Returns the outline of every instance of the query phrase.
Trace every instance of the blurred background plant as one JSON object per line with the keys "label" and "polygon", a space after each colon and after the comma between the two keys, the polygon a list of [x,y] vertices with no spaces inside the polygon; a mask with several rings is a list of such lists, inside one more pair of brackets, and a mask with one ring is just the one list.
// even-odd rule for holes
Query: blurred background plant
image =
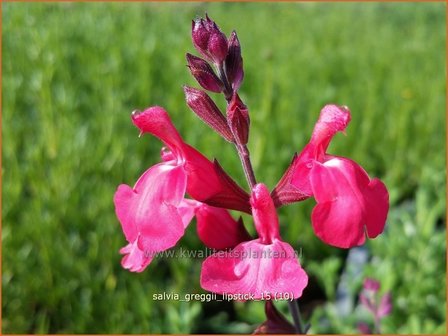
{"label": "blurred background plant", "polygon": [[[310,333],[356,333],[358,321],[369,319],[357,300],[365,277],[380,279],[382,293],[391,292],[393,307],[391,314],[382,320],[382,333],[446,333],[445,153],[445,3],[372,3],[362,4],[276,3],[145,3],[2,3],[2,200],[2,324],[4,333],[249,333],[265,319],[263,302],[209,303],[153,300],[153,293],[203,293],[199,285],[200,259],[158,259],[141,275],[122,270],[118,250],[125,242],[113,210],[112,196],[119,182],[132,184],[141,173],[159,159],[160,142],[148,137],[139,140],[129,117],[131,110],[157,104],[166,107],[185,139],[211,158],[216,156],[227,170],[244,186],[244,177],[234,150],[203,124],[185,105],[182,84],[195,85],[186,68],[185,52],[193,52],[190,37],[191,19],[208,11],[227,35],[235,28],[242,44],[246,76],[240,92],[251,111],[252,126],[249,146],[257,176],[272,188],[289,163],[292,151],[299,151],[307,141],[322,105],[330,102],[349,106],[353,117],[346,137],[339,135],[332,145],[331,152],[351,157],[365,167],[371,176],[381,177],[389,188],[392,206],[385,234],[367,244],[369,258],[356,276],[345,277],[351,309],[343,314],[338,305],[338,288],[348,252],[327,246],[314,236],[309,221],[313,200],[280,209],[283,238],[302,250],[302,264],[312,277],[301,301],[305,319],[311,322]],[[179,245],[191,249],[201,248],[193,223]],[[286,314],[286,302],[278,302],[277,307]]]}

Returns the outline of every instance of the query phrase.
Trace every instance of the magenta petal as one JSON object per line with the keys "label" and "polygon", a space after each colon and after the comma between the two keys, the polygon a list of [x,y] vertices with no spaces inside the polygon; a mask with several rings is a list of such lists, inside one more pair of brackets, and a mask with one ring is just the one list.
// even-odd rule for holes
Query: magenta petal
{"label": "magenta petal", "polygon": [[250,200],[250,205],[251,203],[255,227],[262,243],[270,243],[274,240],[280,238],[279,231],[279,224],[276,209],[272,198],[267,188],[264,184],[260,183],[254,186]]}
{"label": "magenta petal", "polygon": [[270,245],[262,244],[258,239],[239,244],[236,248],[229,252],[218,252],[208,258],[203,262],[201,274],[201,285],[204,289],[221,294],[245,294],[252,295],[256,299],[261,299],[266,292],[275,295],[284,294],[296,298],[300,297],[308,282],[308,277],[300,265],[292,248],[289,244],[276,240]]}
{"label": "magenta petal", "polygon": [[[341,248],[348,248],[361,245],[365,242],[364,232],[360,226],[361,216],[359,209],[355,209],[352,211],[350,207],[351,203],[343,201],[335,203],[328,202],[316,205],[312,213],[312,221],[314,232],[321,240],[330,245]],[[348,215],[343,215],[343,212],[351,211]]]}
{"label": "magenta petal", "polygon": [[161,203],[169,204],[177,207],[183,200],[186,188],[186,175],[184,167],[166,163],[159,163],[148,169],[138,180],[134,187],[134,191],[139,200],[139,211],[152,211],[152,208]]}
{"label": "magenta petal", "polygon": [[310,180],[315,198],[318,203],[313,211],[312,217],[313,227],[317,236],[327,243],[338,247],[347,248],[362,244],[365,239],[365,230],[370,238],[374,238],[383,231],[389,206],[387,189],[382,182],[376,179],[371,181],[365,171],[355,162],[346,158],[326,156],[324,164],[316,162],[310,175]]}
{"label": "magenta petal", "polygon": [[142,272],[149,264],[152,261],[153,257],[147,254],[145,255],[144,251],[140,250],[136,241],[129,244],[125,247],[120,250],[120,253],[126,255],[122,259],[121,263],[123,268],[128,269],[132,272]]}
{"label": "magenta petal", "polygon": [[364,194],[365,198],[366,206],[366,220],[367,234],[369,238],[374,238],[383,232],[386,221],[389,208],[389,195],[386,186],[381,181],[377,179],[373,179],[369,184]]}
{"label": "magenta petal", "polygon": [[140,178],[137,182],[133,190],[125,186],[120,186],[114,199],[115,203],[116,212],[127,238],[129,242],[133,242],[137,231],[140,235],[138,242],[139,248],[145,251],[160,251],[174,246],[184,232],[184,224],[182,218],[177,209],[183,199],[186,187],[186,175],[183,167],[170,165],[171,164],[162,163],[154,166],[147,170]]}
{"label": "magenta petal", "polygon": [[[323,164],[316,162],[310,174],[310,180],[315,198],[318,203],[314,209],[312,215],[313,228],[317,236],[325,242],[331,245],[343,248],[347,248],[362,244],[365,240],[364,230],[366,225],[378,231],[384,227],[384,208],[388,209],[388,203],[384,204],[385,199],[383,193],[384,189],[380,189],[375,182],[372,187],[369,178],[365,171],[353,161],[344,158],[328,157],[328,161]],[[379,216],[373,214],[372,210],[368,208],[373,202],[379,202],[378,208],[382,210]]]}
{"label": "magenta petal", "polygon": [[241,221],[235,221],[227,210],[222,208],[217,208],[203,204],[196,209],[197,228],[198,236],[207,247],[215,249],[225,249],[234,247],[240,243],[251,239],[244,226]]}
{"label": "magenta petal", "polygon": [[157,137],[165,143],[172,150],[178,154],[182,153],[183,140],[173,124],[167,112],[161,107],[155,106],[147,109],[142,112],[134,111],[131,117],[134,124],[139,128],[142,133],[149,133]]}
{"label": "magenta petal", "polygon": [[181,217],[177,210],[174,206],[167,204],[162,204],[158,206],[157,210],[152,212],[152,216],[147,219],[146,221],[141,223],[141,235],[139,241],[139,247],[145,251],[161,251],[173,247],[184,234],[185,227]]}
{"label": "magenta petal", "polygon": [[184,225],[184,228],[186,228],[193,218],[195,214],[196,209],[202,205],[203,204],[199,202],[194,200],[188,199],[183,199],[177,208],[179,214],[181,218]]}
{"label": "magenta petal", "polygon": [[134,190],[127,185],[123,184],[118,187],[118,188],[114,196],[115,211],[118,218],[121,224],[125,237],[128,242],[132,242],[136,240],[138,236],[138,230],[135,222],[133,219],[134,215],[132,212],[132,202],[134,195]]}
{"label": "magenta petal", "polygon": [[319,118],[314,128],[312,136],[310,143],[321,150],[322,152],[326,151],[333,136],[338,132],[343,132],[347,126],[351,119],[350,112],[347,107],[334,105],[326,105],[321,111]]}

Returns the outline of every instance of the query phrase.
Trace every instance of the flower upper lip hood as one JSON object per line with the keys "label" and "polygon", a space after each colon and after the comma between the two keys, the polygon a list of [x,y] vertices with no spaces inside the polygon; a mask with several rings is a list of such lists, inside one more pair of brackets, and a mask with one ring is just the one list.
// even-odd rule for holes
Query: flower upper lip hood
{"label": "flower upper lip hood", "polygon": [[267,188],[264,184],[260,183],[254,186],[250,200],[256,229],[262,243],[269,244],[273,241],[280,238],[278,217],[271,197]]}
{"label": "flower upper lip hood", "polygon": [[299,201],[305,200],[313,195],[309,181],[309,173],[314,161],[321,161],[325,160],[325,153],[334,135],[338,132],[344,132],[351,119],[350,111],[346,106],[340,107],[336,105],[326,105],[322,110],[319,118],[315,126],[310,140],[299,155],[295,154],[290,165],[272,192],[272,196],[277,207]]}
{"label": "flower upper lip hood", "polygon": [[136,110],[132,112],[131,117],[132,121],[136,127],[140,129],[141,134],[149,133],[157,137],[163,141],[176,156],[181,157],[184,155],[183,151],[184,143],[180,135],[174,126],[167,112],[161,107],[155,106],[149,108],[142,112]]}
{"label": "flower upper lip hood", "polygon": [[369,238],[374,238],[384,231],[389,205],[389,196],[385,185],[378,179],[370,179],[364,169],[355,162],[346,158],[327,156],[327,160],[323,163],[316,162],[311,170],[310,179],[314,197],[317,203],[312,213],[312,225],[317,236],[325,242],[336,247],[347,248],[364,244],[366,233]]}
{"label": "flower upper lip hood", "polygon": [[[310,142],[311,145],[316,147],[316,151],[326,151],[334,135],[338,132],[344,132],[346,128],[351,120],[351,115],[349,109],[345,106],[330,105],[326,105],[322,110],[319,118],[315,126]],[[319,153],[315,153],[318,155]]]}
{"label": "flower upper lip hood", "polygon": [[140,129],[141,133],[149,133],[157,137],[161,140],[168,146],[178,163],[183,163],[187,176],[187,193],[196,200],[214,206],[237,210],[250,213],[249,195],[230,178],[222,169],[216,161],[212,162],[191,146],[185,143],[172,123],[168,114],[162,107],[157,106],[149,108],[142,112],[133,112],[131,117],[134,124]]}

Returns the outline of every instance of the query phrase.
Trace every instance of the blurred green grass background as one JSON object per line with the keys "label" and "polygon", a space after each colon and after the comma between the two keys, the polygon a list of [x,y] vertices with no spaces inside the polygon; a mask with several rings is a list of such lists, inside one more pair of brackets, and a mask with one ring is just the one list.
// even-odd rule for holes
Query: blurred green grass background
{"label": "blurred green grass background", "polygon": [[[385,234],[366,245],[373,256],[361,274],[382,280],[382,289],[392,291],[394,312],[384,320],[383,333],[445,333],[446,261],[445,228],[445,38],[445,3],[342,3],[338,4],[300,3],[150,3],[2,3],[2,333],[185,333],[212,332],[249,333],[264,320],[263,304],[259,302],[224,305],[152,300],[154,292],[202,293],[199,284],[200,259],[155,260],[141,275],[122,270],[118,250],[126,243],[114,213],[112,198],[118,183],[133,184],[145,169],[158,161],[161,143],[149,137],[140,138],[129,117],[131,110],[152,105],[163,105],[186,140],[211,158],[215,157],[245,187],[243,175],[235,151],[192,114],[183,100],[182,84],[197,86],[188,74],[184,53],[194,52],[190,38],[191,18],[208,12],[227,35],[235,28],[242,44],[246,75],[240,94],[249,106],[252,124],[249,144],[257,177],[272,189],[295,152],[304,147],[323,104],[334,103],[351,107],[352,121],[345,136],[337,135],[329,152],[353,158],[371,174],[384,180],[391,194],[391,210]],[[313,333],[356,333],[356,322],[364,316],[357,309],[349,317],[338,316],[338,309],[332,302],[346,252],[323,245],[312,233],[309,218],[313,200],[280,209],[282,237],[303,252],[302,264],[329,301],[319,304],[310,317]],[[191,249],[200,247],[193,223],[179,245]],[[352,299],[356,298],[362,279],[350,279]]]}

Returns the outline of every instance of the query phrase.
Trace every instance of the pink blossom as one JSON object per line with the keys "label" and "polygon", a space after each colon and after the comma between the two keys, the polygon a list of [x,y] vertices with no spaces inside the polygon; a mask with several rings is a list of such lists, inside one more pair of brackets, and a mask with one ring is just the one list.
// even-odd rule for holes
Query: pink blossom
{"label": "pink blossom", "polygon": [[319,119],[316,124],[310,141],[301,153],[293,163],[293,167],[290,171],[290,183],[304,195],[313,196],[317,202],[312,214],[312,225],[317,236],[328,244],[338,247],[347,248],[364,244],[366,232],[369,238],[375,238],[383,231],[389,207],[389,196],[385,185],[378,179],[371,179],[361,166],[349,159],[327,154],[326,151],[334,135],[339,131],[343,132],[352,118],[347,108],[334,105],[327,105],[322,110]]}
{"label": "pink blossom", "polygon": [[238,244],[232,251],[223,253],[218,252],[206,259],[202,265],[201,278],[201,285],[204,289],[221,294],[250,294],[255,299],[261,299],[266,294],[277,295],[281,293],[296,298],[300,297],[308,282],[308,278],[298,261],[294,250],[290,245],[282,241],[279,232],[279,224],[274,204],[265,185],[259,183],[254,187],[250,201],[252,208],[255,226],[260,238]]}
{"label": "pink blossom", "polygon": [[[222,181],[214,164],[209,161],[192,147],[184,143],[165,110],[159,107],[152,107],[141,113],[133,113],[132,120],[142,133],[150,133],[161,139],[168,148],[164,148],[161,153],[163,162],[155,165],[147,170],[139,179],[133,188],[123,184],[118,187],[114,197],[115,210],[129,245],[119,251],[125,255],[122,261],[123,267],[138,272],[142,271],[150,262],[154,253],[173,247],[183,235],[185,228],[192,219],[197,204],[186,201],[184,197],[187,190],[194,197],[201,200],[208,200],[214,196],[233,192]],[[244,194],[240,192],[233,202],[239,207],[238,200],[244,207]]]}
{"label": "pink blossom", "polygon": [[379,290],[381,286],[380,282],[374,279],[370,278],[366,278],[363,285],[363,289],[359,296],[360,303],[372,314],[374,322],[374,332],[379,335],[380,329],[382,319],[388,315],[392,312],[392,302],[391,293],[387,292],[381,296]]}

